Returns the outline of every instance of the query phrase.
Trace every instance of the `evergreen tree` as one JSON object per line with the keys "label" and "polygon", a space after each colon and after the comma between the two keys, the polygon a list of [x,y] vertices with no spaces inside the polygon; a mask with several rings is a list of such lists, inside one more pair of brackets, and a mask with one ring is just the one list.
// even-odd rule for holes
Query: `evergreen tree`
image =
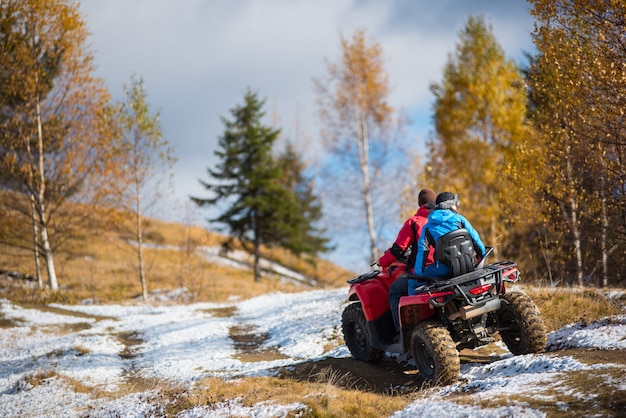
{"label": "evergreen tree", "polygon": [[289,227],[284,241],[281,245],[297,255],[303,254],[314,255],[328,250],[328,240],[322,236],[324,231],[316,228],[316,224],[322,219],[322,206],[318,196],[314,192],[313,182],[306,174],[306,167],[302,159],[293,146],[291,142],[287,142],[284,152],[279,157],[277,162],[281,172],[281,184],[293,195],[295,210],[290,214],[286,214],[293,221],[288,223]]}
{"label": "evergreen tree", "polygon": [[[273,155],[273,147],[281,131],[262,124],[264,100],[260,100],[254,92],[248,90],[245,95],[243,105],[231,109],[232,120],[222,118],[225,128],[224,134],[219,138],[218,149],[214,153],[220,160],[216,167],[206,170],[215,183],[199,181],[213,196],[209,198],[192,197],[193,201],[202,206],[224,203],[228,206],[221,215],[209,221],[224,224],[228,229],[231,237],[223,244],[229,247],[233,238],[237,238],[245,248],[253,252],[255,281],[259,281],[261,273],[259,263],[261,246],[282,245],[296,254],[318,250],[296,235],[297,231],[313,232],[299,212],[301,200],[287,186],[283,172]],[[316,212],[313,204],[308,211]]]}

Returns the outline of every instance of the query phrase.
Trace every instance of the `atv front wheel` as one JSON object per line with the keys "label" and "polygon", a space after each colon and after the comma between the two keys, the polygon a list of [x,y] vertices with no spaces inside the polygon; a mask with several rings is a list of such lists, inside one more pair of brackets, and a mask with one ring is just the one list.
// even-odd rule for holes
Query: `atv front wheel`
{"label": "atv front wheel", "polygon": [[544,323],[539,310],[531,298],[526,295],[519,292],[511,292],[501,296],[502,307],[496,312],[498,323],[498,329],[502,339],[511,353],[517,355],[536,353],[543,351],[546,343],[546,331]]}
{"label": "atv front wheel", "polygon": [[446,385],[451,384],[457,381],[460,373],[460,365],[459,354],[448,330],[439,323],[435,321],[424,321],[416,326],[411,337],[411,354],[418,368],[420,375],[428,382],[433,385]]}
{"label": "atv front wheel", "polygon": [[368,340],[368,334],[365,317],[362,308],[361,303],[352,303],[345,308],[342,317],[342,328],[345,342],[349,350],[355,359],[371,363],[376,362],[382,358],[383,352],[371,346]]}

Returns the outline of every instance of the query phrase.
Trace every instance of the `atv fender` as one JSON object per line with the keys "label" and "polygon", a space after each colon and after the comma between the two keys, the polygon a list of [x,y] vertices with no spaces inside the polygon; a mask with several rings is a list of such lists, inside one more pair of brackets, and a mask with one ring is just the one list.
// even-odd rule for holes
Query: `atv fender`
{"label": "atv fender", "polygon": [[369,280],[350,287],[348,298],[351,301],[359,300],[361,303],[364,315],[366,320],[369,321],[375,320],[389,310],[388,295],[388,286],[382,282],[377,280]]}
{"label": "atv fender", "polygon": [[404,296],[400,298],[399,307],[400,313],[399,317],[401,326],[404,327],[409,324],[415,324],[428,318],[435,314],[435,310],[428,301],[434,296],[428,293],[427,293],[424,293],[411,296]]}

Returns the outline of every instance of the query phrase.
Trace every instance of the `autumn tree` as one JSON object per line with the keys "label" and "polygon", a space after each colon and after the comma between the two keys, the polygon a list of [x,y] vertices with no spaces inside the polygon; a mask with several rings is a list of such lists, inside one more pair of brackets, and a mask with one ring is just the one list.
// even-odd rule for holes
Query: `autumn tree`
{"label": "autumn tree", "polygon": [[121,137],[121,147],[126,150],[126,155],[118,184],[118,191],[117,195],[120,199],[116,205],[132,217],[132,230],[136,241],[135,252],[137,259],[137,268],[142,290],[142,296],[145,301],[148,295],[148,287],[145,268],[144,251],[144,237],[146,225],[144,219],[146,211],[157,203],[173,174],[173,165],[176,159],[174,150],[162,136],[160,121],[158,112],[151,112],[143,79],[132,76],[129,84],[124,86],[126,97],[116,116]]}
{"label": "autumn tree", "polygon": [[[338,60],[327,64],[328,75],[314,80],[322,129],[321,133],[325,147],[329,152],[329,169],[324,179],[327,190],[336,193],[331,197],[344,218],[336,224],[344,224],[353,219],[361,224],[354,229],[361,229],[360,225],[366,224],[369,237],[369,258],[371,263],[378,258],[377,240],[378,232],[377,217],[375,213],[376,200],[389,199],[397,200],[397,192],[401,190],[402,179],[395,168],[402,167],[406,153],[400,136],[403,120],[387,101],[390,91],[387,74],[384,68],[383,52],[379,43],[367,40],[365,30],[357,30],[350,39],[341,36],[341,54]],[[390,155],[389,145],[394,146],[395,155]],[[340,207],[352,211],[348,217]],[[383,210],[391,211],[387,200]]]}
{"label": "autumn tree", "polygon": [[94,78],[92,57],[86,45],[87,30],[74,2],[67,0],[1,0],[0,5],[0,148],[1,182],[4,189],[16,194],[14,213],[21,213],[32,225],[32,248],[40,283],[39,254],[43,256],[47,270],[49,287],[55,291],[59,289],[53,254],[54,246],[72,223],[66,217],[65,204],[72,199],[78,199],[89,177],[103,172],[112,148],[103,143],[111,139],[102,135],[100,122],[109,97],[100,80]]}
{"label": "autumn tree", "polygon": [[249,89],[244,98],[244,104],[231,109],[232,119],[221,118],[226,129],[219,139],[219,147],[214,154],[220,159],[216,166],[207,170],[210,181],[199,181],[212,195],[208,198],[192,198],[199,206],[225,206],[224,211],[210,222],[223,224],[228,230],[230,236],[224,244],[226,248],[230,247],[234,238],[238,239],[246,249],[252,252],[255,282],[260,281],[261,271],[259,263],[261,246],[283,246],[295,254],[320,251],[323,241],[315,237],[315,231],[310,224],[317,216],[318,209],[305,184],[303,188],[299,178],[288,179],[287,171],[297,174],[299,169],[293,155],[285,155],[277,162],[272,149],[281,131],[264,124],[262,120],[265,114],[263,110],[264,101]]}
{"label": "autumn tree", "polygon": [[626,6],[622,0],[600,1],[559,0],[555,1],[531,0],[532,8],[531,12],[537,19],[533,35],[539,54],[533,68],[532,89],[540,108],[533,119],[550,151],[545,156],[550,172],[542,191],[545,197],[544,211],[550,215],[554,226],[562,225],[568,234],[559,236],[559,230],[555,228],[556,242],[561,243],[560,254],[574,254],[573,260],[576,283],[583,286],[585,276],[595,273],[595,265],[602,265],[597,284],[608,285],[610,259],[623,276],[624,252],[615,250],[624,247],[626,239],[626,120],[623,115],[626,104],[626,20]]}
{"label": "autumn tree", "polygon": [[[523,79],[515,63],[506,58],[491,29],[482,17],[470,17],[460,34],[455,52],[450,54],[444,69],[442,82],[430,85],[435,98],[434,111],[435,135],[429,143],[429,153],[424,167],[426,182],[439,191],[447,190],[459,193],[463,203],[461,208],[490,245],[498,246],[502,237],[506,235],[505,210],[516,191],[507,180],[506,172],[529,133],[526,123],[526,93]],[[518,203],[522,196],[516,194],[514,201]]]}

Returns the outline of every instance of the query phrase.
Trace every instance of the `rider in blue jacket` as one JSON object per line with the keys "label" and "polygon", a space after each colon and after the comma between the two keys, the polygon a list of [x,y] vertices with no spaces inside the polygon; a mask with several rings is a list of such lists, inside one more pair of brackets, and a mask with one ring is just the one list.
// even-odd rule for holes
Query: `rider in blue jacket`
{"label": "rider in blue jacket", "polygon": [[[479,235],[466,218],[456,212],[460,203],[458,195],[448,192],[442,192],[437,196],[435,209],[429,214],[427,223],[422,229],[418,243],[418,249],[414,271],[414,275],[443,277],[449,274],[449,268],[444,264],[436,260],[431,265],[426,263],[431,246],[433,247],[439,237],[444,235],[449,232],[462,228],[467,230],[471,238],[478,260],[482,259],[485,253],[485,247]],[[409,281],[409,295],[416,294],[415,289],[425,283],[411,278]]]}

